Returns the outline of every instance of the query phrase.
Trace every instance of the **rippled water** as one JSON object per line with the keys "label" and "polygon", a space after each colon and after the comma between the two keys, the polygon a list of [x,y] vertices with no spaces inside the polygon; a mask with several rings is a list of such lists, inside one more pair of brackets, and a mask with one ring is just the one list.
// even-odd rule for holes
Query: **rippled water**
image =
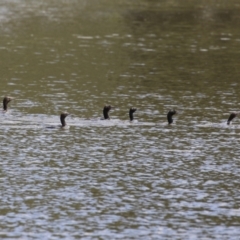
{"label": "rippled water", "polygon": [[[237,1],[190,1],[104,1],[64,0],[35,1],[13,0],[0,2],[1,96],[9,95],[16,98],[9,104],[10,111],[0,114],[1,123],[0,202],[0,239],[25,239],[239,239],[240,232],[239,183],[240,168],[239,159],[239,119],[235,118],[229,127],[226,122],[230,112],[238,110],[240,98],[238,93],[239,81],[239,53],[240,35],[238,26],[240,5]],[[70,113],[66,120],[71,129],[48,129],[47,126],[60,124],[59,115],[63,110]],[[110,120],[100,120],[104,104],[115,106],[110,112]],[[168,126],[166,116],[168,109],[177,109],[173,125]],[[132,106],[137,108],[134,121],[129,123],[128,110]]]}

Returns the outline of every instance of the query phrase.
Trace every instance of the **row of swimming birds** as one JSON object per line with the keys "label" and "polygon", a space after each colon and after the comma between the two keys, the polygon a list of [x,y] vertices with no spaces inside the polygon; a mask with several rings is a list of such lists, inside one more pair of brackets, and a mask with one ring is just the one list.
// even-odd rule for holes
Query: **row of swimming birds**
{"label": "row of swimming birds", "polygon": [[[66,112],[62,112],[60,115],[61,128],[66,128],[67,125],[65,119],[70,114]],[[15,99],[14,98],[6,96],[3,99],[3,111],[6,112],[7,112],[8,108],[8,104],[11,100]],[[103,115],[104,119],[110,119],[109,114],[109,112],[113,107],[109,105],[108,106],[104,106],[103,111]],[[178,112],[175,110],[169,110],[167,114],[168,125],[173,123],[173,119],[171,118]],[[134,120],[133,113],[138,109],[131,107],[129,110],[129,115],[130,121],[132,121]],[[228,119],[227,124],[229,125],[231,122],[238,114],[237,112],[232,112],[234,113],[231,113]]]}

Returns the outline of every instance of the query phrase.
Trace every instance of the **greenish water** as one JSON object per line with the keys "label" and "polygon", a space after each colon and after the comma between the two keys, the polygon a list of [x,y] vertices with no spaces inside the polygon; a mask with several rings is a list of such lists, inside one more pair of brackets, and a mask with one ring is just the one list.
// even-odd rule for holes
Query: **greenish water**
{"label": "greenish water", "polygon": [[[240,43],[239,22],[240,4],[236,1],[86,1],[82,0],[62,1],[33,1],[13,0],[0,2],[0,38],[1,96],[9,95],[15,98],[9,105],[10,111],[1,114],[0,134],[2,138],[0,154],[0,239],[25,239],[238,239],[240,234],[239,183],[240,166],[239,161],[239,119],[234,119],[232,125],[227,126],[226,122],[230,112],[238,111],[240,98],[238,93],[240,74],[239,65]],[[48,129],[47,125],[59,125],[59,115],[63,110],[72,114],[66,118],[70,130]],[[101,121],[104,104],[115,106],[110,112],[111,120]],[[177,109],[173,125],[168,126],[166,116],[169,109]],[[134,123],[129,123],[128,110],[132,106],[137,108]]]}

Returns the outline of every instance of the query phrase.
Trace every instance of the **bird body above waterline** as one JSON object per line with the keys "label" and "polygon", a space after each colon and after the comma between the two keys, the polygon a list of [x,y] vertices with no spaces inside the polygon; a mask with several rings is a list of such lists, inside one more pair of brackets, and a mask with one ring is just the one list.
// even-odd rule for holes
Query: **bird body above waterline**
{"label": "bird body above waterline", "polygon": [[48,129],[53,129],[57,128],[64,129],[69,129],[70,127],[70,126],[66,124],[65,118],[69,115],[71,114],[64,112],[63,111],[60,115],[60,119],[61,125],[57,126],[47,126]]}
{"label": "bird body above waterline", "polygon": [[129,110],[129,115],[130,121],[133,121],[134,120],[133,113],[138,109],[131,107]]}
{"label": "bird body above waterline", "polygon": [[168,124],[172,124],[173,122],[172,116],[176,114],[177,112],[174,110],[170,110],[167,115]]}
{"label": "bird body above waterline", "polygon": [[228,119],[227,124],[229,125],[234,118],[238,116],[236,115],[240,114],[238,112],[235,112],[231,113]]}
{"label": "bird body above waterline", "polygon": [[103,111],[103,112],[104,119],[110,119],[109,114],[108,116],[109,111],[113,108],[111,105],[106,106],[108,105],[104,106]]}
{"label": "bird body above waterline", "polygon": [[3,111],[6,112],[7,112],[8,108],[8,104],[11,100],[15,99],[14,98],[7,96],[6,95],[3,99]]}

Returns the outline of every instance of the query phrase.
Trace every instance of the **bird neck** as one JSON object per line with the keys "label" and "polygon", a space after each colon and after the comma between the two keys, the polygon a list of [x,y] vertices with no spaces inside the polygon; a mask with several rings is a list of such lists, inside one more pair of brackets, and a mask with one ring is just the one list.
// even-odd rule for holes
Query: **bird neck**
{"label": "bird neck", "polygon": [[103,111],[104,119],[109,119],[108,111],[104,109]]}
{"label": "bird neck", "polygon": [[61,120],[62,127],[66,126],[65,117],[60,117],[60,122]]}
{"label": "bird neck", "polygon": [[3,101],[3,110],[6,111],[7,111],[7,102],[5,101]]}
{"label": "bird neck", "polygon": [[134,117],[133,116],[133,112],[129,111],[129,115],[130,121],[133,121]]}
{"label": "bird neck", "polygon": [[167,116],[168,122],[169,124],[173,123],[173,120],[171,115],[170,114]]}

